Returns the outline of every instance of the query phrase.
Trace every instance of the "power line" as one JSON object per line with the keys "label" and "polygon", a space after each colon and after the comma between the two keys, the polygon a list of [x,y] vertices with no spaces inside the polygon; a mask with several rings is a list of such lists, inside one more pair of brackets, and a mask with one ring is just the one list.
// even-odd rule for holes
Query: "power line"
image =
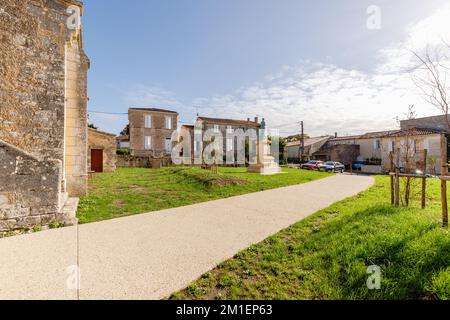
{"label": "power line", "polygon": [[118,115],[128,115],[128,113],[118,113],[108,112],[100,111],[88,110],[89,113],[99,114],[103,114]]}

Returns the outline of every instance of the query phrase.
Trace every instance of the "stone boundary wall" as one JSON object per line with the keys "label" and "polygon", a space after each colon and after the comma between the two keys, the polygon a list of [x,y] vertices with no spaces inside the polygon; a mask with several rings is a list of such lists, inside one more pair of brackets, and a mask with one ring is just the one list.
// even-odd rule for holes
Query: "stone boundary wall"
{"label": "stone boundary wall", "polygon": [[59,160],[41,160],[4,142],[0,141],[0,227],[0,232],[2,232],[24,227],[32,227],[36,225],[45,225],[60,218],[59,215],[64,199],[60,196],[61,188],[62,162]]}
{"label": "stone boundary wall", "polygon": [[116,166],[119,168],[153,168],[158,169],[156,168],[171,166],[173,165],[170,157],[168,156],[161,158],[154,158],[147,156],[143,156],[121,155],[117,155],[117,159]]}
{"label": "stone boundary wall", "polygon": [[150,157],[141,156],[121,155],[117,155],[116,164],[117,168],[147,168],[151,167],[150,158]]}

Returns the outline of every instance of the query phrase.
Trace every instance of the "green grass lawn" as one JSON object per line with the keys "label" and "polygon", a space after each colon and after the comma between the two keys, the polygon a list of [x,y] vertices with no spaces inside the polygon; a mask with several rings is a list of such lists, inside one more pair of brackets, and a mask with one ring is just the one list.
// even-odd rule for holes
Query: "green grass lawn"
{"label": "green grass lawn", "polygon": [[219,174],[213,175],[209,171],[196,168],[165,168],[156,170],[148,169],[132,168],[128,169],[119,169],[114,173],[97,174],[95,178],[90,181],[89,194],[81,199],[78,213],[79,223],[87,223],[181,206],[238,195],[286,186],[308,182],[329,176],[330,174],[293,169],[285,169],[283,174],[271,176],[265,176],[247,173],[245,168],[219,168]]}
{"label": "green grass lawn", "polygon": [[[414,198],[413,209],[396,208],[390,207],[389,181],[387,177],[377,177],[375,186],[359,195],[337,203],[325,209],[270,238],[238,254],[233,258],[221,264],[214,270],[204,275],[186,289],[173,295],[171,299],[450,299],[450,236],[448,231],[441,228],[441,221],[439,181],[431,179],[428,194],[429,207],[425,210],[421,210],[418,194]],[[368,290],[366,283],[368,278],[367,268],[372,265],[379,265],[382,271],[381,290]]]}

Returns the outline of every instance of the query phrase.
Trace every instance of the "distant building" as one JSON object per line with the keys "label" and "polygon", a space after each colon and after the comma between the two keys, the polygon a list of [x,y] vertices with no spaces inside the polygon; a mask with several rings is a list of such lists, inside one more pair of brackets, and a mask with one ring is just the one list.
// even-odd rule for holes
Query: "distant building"
{"label": "distant building", "polygon": [[201,157],[200,162],[203,162],[203,152],[209,143],[203,141],[206,131],[210,130],[215,133],[221,133],[223,139],[222,143],[223,147],[223,151],[224,163],[227,155],[233,154],[235,161],[234,165],[238,165],[237,160],[238,142],[236,138],[230,138],[228,134],[233,134],[240,129],[245,133],[249,129],[255,129],[255,142],[256,140],[256,134],[258,134],[258,130],[261,126],[257,117],[252,120],[249,118],[245,120],[229,119],[219,118],[214,118],[199,116],[196,121],[196,125],[184,125],[181,127],[182,133],[184,129],[190,133],[191,141],[191,157],[193,161],[195,154],[200,153]]}
{"label": "distant building", "polygon": [[[304,140],[304,147],[302,145],[302,141],[295,141],[287,143],[285,149],[287,153],[288,162],[295,163],[300,161],[305,162],[311,160],[314,153],[317,151],[333,137],[330,136],[323,136],[319,137],[308,138]],[[301,159],[302,155],[302,146],[303,147],[303,159]]]}
{"label": "distant building", "polygon": [[139,156],[147,156],[155,158],[170,158],[171,152],[174,145],[172,141],[172,134],[177,130],[178,122],[178,113],[174,111],[155,108],[130,108],[128,113],[130,129],[129,143],[129,147],[132,155]]}
{"label": "distant building", "polygon": [[88,171],[101,172],[111,172],[115,171],[116,167],[116,139],[115,135],[90,128],[88,130]]}
{"label": "distant building", "polygon": [[[318,151],[314,152],[312,158],[316,160],[341,162],[347,166],[356,161],[364,161],[368,164],[379,165],[379,172],[388,172],[390,165],[390,161],[389,156],[391,152],[395,152],[399,149],[403,155],[407,149],[414,168],[422,170],[424,161],[423,156],[423,150],[427,148],[427,172],[434,174],[441,174],[441,153],[440,149],[441,141],[445,135],[444,131],[440,129],[424,129],[413,127],[411,122],[410,125],[404,123],[404,129],[368,133],[360,135],[343,137],[337,137],[329,139]],[[399,166],[404,166],[402,158]]]}
{"label": "distant building", "polygon": [[408,120],[404,120],[400,122],[401,129],[404,130],[414,128],[427,129],[440,130],[449,133],[450,131],[450,116],[442,115],[438,115],[440,116],[435,116],[419,118],[415,119]]}
{"label": "distant building", "polygon": [[130,149],[130,136],[128,135],[121,135],[116,137],[117,149]]}

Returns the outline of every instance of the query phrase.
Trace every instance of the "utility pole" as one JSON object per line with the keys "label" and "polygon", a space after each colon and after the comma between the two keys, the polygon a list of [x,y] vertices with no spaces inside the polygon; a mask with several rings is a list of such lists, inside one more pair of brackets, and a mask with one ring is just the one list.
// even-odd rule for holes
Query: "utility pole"
{"label": "utility pole", "polygon": [[304,131],[304,121],[302,121],[300,122],[301,128],[301,139],[300,156],[300,162],[304,161],[303,160],[305,146]]}

